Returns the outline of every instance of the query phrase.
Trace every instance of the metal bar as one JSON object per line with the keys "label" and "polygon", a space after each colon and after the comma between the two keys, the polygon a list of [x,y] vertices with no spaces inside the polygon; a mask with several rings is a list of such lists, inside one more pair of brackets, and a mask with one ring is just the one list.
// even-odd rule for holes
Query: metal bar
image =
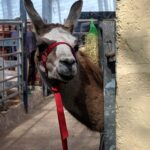
{"label": "metal bar", "polygon": [[11,8],[12,1],[4,0],[6,1],[1,1],[2,9],[3,14],[3,18],[12,18],[12,6]]}
{"label": "metal bar", "polygon": [[[3,70],[3,75],[2,79],[4,80],[4,73],[5,73],[3,69],[2,72]],[[2,89],[4,89],[4,83],[2,83]],[[4,59],[2,59],[3,61],[3,68],[4,66]],[[2,94],[2,97],[4,97],[4,91]],[[4,46],[4,42],[3,40],[3,44]],[[1,69],[1,68],[0,67],[0,69]]]}
{"label": "metal bar", "polygon": [[[21,54],[21,52],[13,52],[15,53],[4,54],[0,55],[0,57],[12,56],[13,55]],[[7,60],[5,61],[10,61],[8,60]]]}
{"label": "metal bar", "polygon": [[78,22],[90,22],[91,20],[95,22],[99,22],[98,21],[97,19],[78,19]]}
{"label": "metal bar", "polygon": [[16,65],[9,66],[2,68],[0,68],[0,71],[8,69],[18,67],[16,66],[22,65],[21,62],[20,64],[16,64]]}
{"label": "metal bar", "polygon": [[18,92],[18,91],[14,93],[9,95],[10,96],[6,96],[6,97],[1,99],[1,102],[3,102],[16,96],[22,93],[20,92]]}
{"label": "metal bar", "polygon": [[[22,47],[23,49],[23,53],[22,58],[23,70],[22,68],[23,72],[22,71],[23,75],[23,99],[25,111],[28,112],[28,96],[27,89],[28,91],[27,82],[27,55],[26,50],[24,44]],[[25,44],[25,42],[26,42],[24,37],[26,32],[27,19],[26,12],[24,5],[24,1],[22,0],[20,0],[20,7],[21,19],[23,23],[23,31],[22,33],[24,34],[22,43]]]}
{"label": "metal bar", "polygon": [[45,23],[51,23],[52,21],[52,1],[54,0],[42,0],[42,17]]}
{"label": "metal bar", "polygon": [[103,11],[95,12],[91,11],[93,12],[82,12],[80,16],[80,19],[92,19],[90,18],[101,20],[101,21],[105,19],[115,19],[116,17],[116,13],[113,11],[109,11],[101,12]]}
{"label": "metal bar", "polygon": [[[18,80],[18,84],[21,86],[18,86],[18,91],[21,92],[22,86],[21,82],[22,80],[21,72],[22,68],[21,70],[22,66],[23,65],[17,67]],[[23,38],[23,34],[21,33],[23,33],[22,29],[22,25],[18,25],[17,27],[19,31],[19,36],[21,37],[22,36]],[[22,48],[23,50],[22,45],[22,39],[19,39],[19,46],[17,50],[19,52],[20,51],[21,53]],[[19,54],[17,56],[18,64],[21,63],[22,63],[21,60],[21,56],[23,55]],[[19,95],[20,99],[22,98],[21,95]]]}
{"label": "metal bar", "polygon": [[[23,64],[22,60],[23,54],[22,55],[23,45],[22,47],[23,39],[23,27],[22,29],[23,22],[19,20],[20,21],[13,20],[3,19],[5,20],[0,20],[0,24],[3,25],[3,24],[14,25],[17,27],[17,32],[19,33],[18,37],[14,38],[6,38],[0,39],[0,46],[2,49],[3,50],[1,54],[0,53],[0,57],[2,57],[1,66],[0,70],[2,74],[2,78],[0,80],[1,87],[0,92],[2,96],[2,99],[0,99],[1,103],[5,104],[5,101],[18,95],[20,96],[23,90],[22,86],[23,84],[24,83],[22,78],[23,76],[21,72],[23,69],[21,68]],[[9,79],[5,79],[5,70],[10,68],[15,68],[16,71],[15,74],[11,75],[12,76],[7,78]],[[11,47],[16,47],[17,51],[18,52],[12,52],[5,54],[4,50],[5,50],[6,47],[9,47],[11,50]],[[13,89],[14,88],[18,91],[16,92],[15,90],[13,94],[7,96],[6,94],[9,90]],[[16,54],[17,60],[6,60],[4,59],[11,56],[15,56]],[[14,79],[16,80],[16,82],[10,81]],[[11,83],[13,84],[7,85],[7,84]],[[15,57],[11,57],[12,59]],[[22,10],[22,8],[19,9]],[[17,66],[17,70],[16,69]],[[22,1],[23,3],[23,0]]]}
{"label": "metal bar", "polygon": [[22,84],[15,84],[15,85],[8,87],[10,88],[5,88],[2,90],[0,90],[0,94],[2,92],[8,91],[13,88],[20,86]]}
{"label": "metal bar", "polygon": [[[20,67],[18,65],[17,69],[17,75],[18,73],[17,77],[18,76],[17,80],[18,78],[18,84],[20,84],[20,76],[21,78],[20,73]],[[19,62],[19,53],[17,56],[18,63],[19,65],[20,60]],[[19,85],[18,87],[18,91],[21,91],[21,87]]]}
{"label": "metal bar", "polygon": [[106,56],[108,49],[108,41],[112,40],[112,51],[116,51],[115,44],[115,21],[109,20],[103,20],[102,24],[103,32],[103,51],[104,67],[103,65],[104,71],[104,134],[105,132],[104,139],[105,149],[107,150],[112,149],[116,149],[116,134],[115,127],[116,129],[115,118],[115,105],[116,87],[115,74],[113,74],[109,67],[109,62]]}
{"label": "metal bar", "polygon": [[1,21],[0,19],[0,24],[21,24],[23,22],[21,21],[17,21],[6,19],[2,19]]}
{"label": "metal bar", "polygon": [[61,1],[57,0],[58,11],[59,19],[59,23],[62,23],[61,18],[61,13],[60,2]]}
{"label": "metal bar", "polygon": [[98,7],[99,11],[102,10],[102,6],[100,1],[98,0]]}
{"label": "metal bar", "polygon": [[84,34],[82,35],[89,33],[87,32],[73,32],[73,34]]}
{"label": "metal bar", "polygon": [[[1,83],[9,81],[19,77],[18,75],[16,76],[14,76],[10,78],[2,80],[0,82]],[[20,76],[21,76],[21,75],[20,74]]]}
{"label": "metal bar", "polygon": [[0,39],[0,41],[13,40],[18,40],[22,37],[17,37],[15,38],[6,38]]}

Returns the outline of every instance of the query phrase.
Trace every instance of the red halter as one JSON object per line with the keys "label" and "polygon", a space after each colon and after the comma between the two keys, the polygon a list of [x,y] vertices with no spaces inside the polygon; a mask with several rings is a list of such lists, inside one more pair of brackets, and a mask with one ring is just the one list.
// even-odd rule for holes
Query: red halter
{"label": "red halter", "polygon": [[46,66],[46,61],[48,56],[52,51],[53,49],[59,45],[65,44],[65,45],[69,46],[74,57],[76,58],[75,53],[75,52],[72,46],[65,42],[55,42],[51,44],[50,44],[47,49],[46,49],[42,55],[41,59],[42,63],[42,65],[46,68],[44,69],[48,68]]}
{"label": "red halter", "polygon": [[[59,90],[59,86],[54,86],[56,87],[51,87],[51,89],[54,93],[55,99],[57,110],[58,121],[59,123],[60,132],[62,143],[63,150],[68,150],[68,146],[67,141],[68,136],[69,136],[67,128],[66,123],[63,107],[61,94]],[[46,50],[44,52],[41,57],[41,60],[42,64],[47,71],[46,62],[47,58],[50,53],[51,53],[53,49],[59,45],[64,44],[70,47],[71,51],[75,58],[76,58],[75,56],[75,52],[73,48],[68,43],[62,42],[55,42],[51,44],[50,44]]]}

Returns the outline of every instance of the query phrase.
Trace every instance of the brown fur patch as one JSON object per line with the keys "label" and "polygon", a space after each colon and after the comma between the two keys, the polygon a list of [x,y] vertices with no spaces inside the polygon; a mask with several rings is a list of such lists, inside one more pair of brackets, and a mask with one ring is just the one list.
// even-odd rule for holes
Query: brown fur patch
{"label": "brown fur patch", "polygon": [[84,52],[80,51],[79,50],[78,58],[79,56],[78,60],[84,67],[86,69],[87,73],[93,74],[92,75],[97,83],[99,83],[99,86],[102,87],[103,87],[103,75],[101,69],[101,67],[96,65],[93,63],[92,63],[90,59]]}
{"label": "brown fur patch", "polygon": [[61,91],[63,99],[63,103],[66,109],[78,120],[89,128],[95,131],[103,131],[104,125],[104,111],[103,90],[103,81],[102,72],[100,71],[100,67],[99,67],[92,63],[86,55],[82,52],[78,52],[77,55],[78,64],[79,68],[78,73],[74,78],[74,79],[70,81],[66,84],[61,84]]}

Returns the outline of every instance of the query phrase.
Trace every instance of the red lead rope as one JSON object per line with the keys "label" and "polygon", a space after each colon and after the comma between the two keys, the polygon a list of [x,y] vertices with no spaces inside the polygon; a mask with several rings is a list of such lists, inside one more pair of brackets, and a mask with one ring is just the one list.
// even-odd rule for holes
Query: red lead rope
{"label": "red lead rope", "polygon": [[[58,117],[59,125],[61,137],[62,142],[63,150],[68,150],[67,139],[68,135],[68,131],[67,129],[65,117],[63,107],[61,95],[59,91],[59,88],[57,87],[53,87],[52,90],[54,93],[57,110],[57,113]],[[46,63],[48,55],[52,52],[53,49],[59,45],[64,44],[69,46],[72,52],[72,53],[74,56],[75,58],[75,53],[73,48],[68,43],[62,42],[55,42],[49,45],[49,46],[44,52],[41,57],[41,61],[46,70],[47,70]]]}
{"label": "red lead rope", "polygon": [[58,89],[58,88],[55,87],[55,89],[53,86],[52,90],[54,93],[57,110],[57,113],[58,117],[59,125],[61,137],[62,142],[63,150],[68,150],[67,140],[68,134],[69,136],[67,128],[66,123],[64,112],[62,101],[62,98],[60,93]]}

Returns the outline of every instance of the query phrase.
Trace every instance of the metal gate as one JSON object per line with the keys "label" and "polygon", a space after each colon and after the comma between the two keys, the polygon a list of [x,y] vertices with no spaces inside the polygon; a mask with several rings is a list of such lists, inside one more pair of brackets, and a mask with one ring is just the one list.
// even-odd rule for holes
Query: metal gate
{"label": "metal gate", "polygon": [[116,111],[115,105],[116,87],[115,66],[116,61],[115,58],[116,53],[115,38],[116,33],[115,32],[115,12],[82,12],[76,28],[75,29],[74,34],[82,41],[89,30],[89,26],[91,19],[91,17],[94,22],[94,23],[99,31],[99,42],[101,43],[99,46],[99,50],[100,64],[102,68],[104,79],[103,77],[104,89],[104,134],[103,132],[104,138],[101,140],[104,140],[105,149],[102,144],[101,148],[107,150],[115,150],[116,148],[116,133],[115,128],[116,130],[115,119],[115,113],[116,115],[115,109]]}
{"label": "metal gate", "polygon": [[[23,73],[22,75],[23,69],[23,32],[22,21],[6,20],[0,20],[0,66],[0,103],[1,109],[5,108],[7,102],[12,100],[16,97],[18,97],[18,99],[22,99],[23,83]],[[11,32],[8,31],[11,30]]]}

